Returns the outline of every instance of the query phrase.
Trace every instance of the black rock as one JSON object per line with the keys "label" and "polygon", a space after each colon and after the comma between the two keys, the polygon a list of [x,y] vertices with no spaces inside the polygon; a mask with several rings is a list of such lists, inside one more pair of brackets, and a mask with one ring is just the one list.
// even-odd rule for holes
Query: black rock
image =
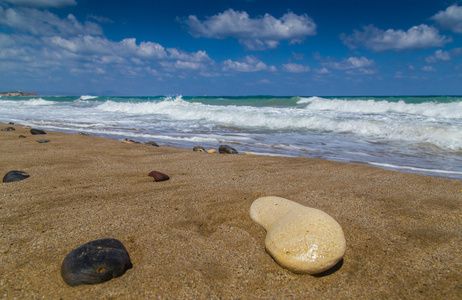
{"label": "black rock", "polygon": [[38,143],[46,143],[50,142],[50,140],[37,140]]}
{"label": "black rock", "polygon": [[19,135],[18,138],[25,138],[27,137],[23,135]]}
{"label": "black rock", "polygon": [[230,154],[238,154],[238,151],[232,147],[227,145],[220,145],[219,148],[219,153]]}
{"label": "black rock", "polygon": [[102,239],[89,242],[71,251],[65,258],[61,267],[61,273],[62,277],[67,284],[71,286],[75,286],[85,284],[95,284],[104,282],[123,275],[127,270],[132,268],[133,266],[130,260],[129,255],[124,246],[119,240],[110,238],[106,239]]}
{"label": "black rock", "polygon": [[34,135],[42,134],[46,134],[46,132],[42,130],[38,129],[30,129],[30,133]]}
{"label": "black rock", "polygon": [[13,131],[16,129],[12,127],[7,127],[0,130],[3,131]]}
{"label": "black rock", "polygon": [[149,141],[144,144],[154,146],[156,147],[160,147],[159,146],[156,142],[152,141]]}
{"label": "black rock", "polygon": [[3,178],[3,182],[10,182],[21,181],[31,176],[25,172],[16,170],[14,170],[5,174],[5,175]]}

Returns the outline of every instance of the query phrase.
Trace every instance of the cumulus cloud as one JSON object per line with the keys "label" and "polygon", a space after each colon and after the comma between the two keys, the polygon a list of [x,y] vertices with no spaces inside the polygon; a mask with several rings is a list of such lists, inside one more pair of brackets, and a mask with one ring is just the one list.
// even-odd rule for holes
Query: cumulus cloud
{"label": "cumulus cloud", "polygon": [[389,29],[385,31],[377,28],[372,25],[366,26],[363,27],[363,31],[354,30],[353,34],[349,35],[342,34],[340,37],[344,44],[350,48],[353,49],[363,46],[373,51],[378,52],[390,50],[398,51],[415,50],[425,49],[444,46],[447,42],[452,42],[452,39],[445,36],[441,36],[436,28],[423,24],[421,25],[412,27],[407,31]]}
{"label": "cumulus cloud", "polygon": [[16,5],[26,6],[33,7],[54,7],[58,8],[59,7],[72,6],[77,5],[76,1],[74,0],[0,0],[0,3],[8,3]]}
{"label": "cumulus cloud", "polygon": [[426,63],[435,63],[443,61],[448,61],[452,59],[453,57],[457,57],[462,55],[462,48],[455,48],[448,51],[438,50],[437,50],[431,55],[425,58]]}
{"label": "cumulus cloud", "polygon": [[102,29],[98,24],[90,22],[81,23],[72,14],[63,19],[48,11],[24,7],[3,9],[0,5],[0,25],[5,25],[13,32],[9,34],[0,33],[0,70],[27,70],[33,73],[32,68],[63,70],[77,74],[91,73],[102,74],[110,74],[110,70],[134,76],[138,71],[140,76],[144,74],[159,75],[163,73],[151,71],[160,68],[168,68],[168,70],[201,70],[204,74],[208,67],[212,67],[214,62],[205,51],[187,52],[174,48],[165,49],[162,45],[149,41],[138,41],[134,38],[126,38],[119,41],[112,41],[105,37]]}
{"label": "cumulus cloud", "polygon": [[283,64],[283,70],[287,72],[294,73],[299,73],[308,72],[310,71],[310,67],[304,65],[292,63],[287,63],[289,64]]}
{"label": "cumulus cloud", "polygon": [[456,33],[462,33],[462,6],[459,6],[456,4],[448,7],[445,11],[441,11],[434,15],[431,19],[435,21],[440,25],[442,29],[446,30],[450,30]]}
{"label": "cumulus cloud", "polygon": [[434,63],[438,61],[447,61],[451,59],[449,52],[441,50],[436,50],[434,54],[425,58],[425,61],[428,63]]}
{"label": "cumulus cloud", "polygon": [[186,19],[180,21],[188,26],[190,34],[196,37],[201,37],[221,39],[232,37],[239,39],[239,42],[248,49],[252,50],[273,49],[277,47],[282,40],[289,40],[290,43],[301,43],[308,36],[312,36],[316,34],[316,24],[307,14],[297,15],[291,12],[286,13],[279,20],[269,14],[256,18],[250,18],[247,12],[241,12],[230,9],[201,21],[196,16],[191,15]]}
{"label": "cumulus cloud", "polygon": [[16,30],[35,35],[46,35],[50,36],[55,35],[68,36],[72,36],[84,34],[99,35],[103,33],[102,29],[98,24],[91,22],[80,23],[73,14],[69,14],[66,19],[62,19],[51,12],[28,8],[9,8],[5,10],[0,7],[0,23]]}
{"label": "cumulus cloud", "polygon": [[246,56],[241,62],[235,61],[233,61],[229,59],[223,62],[223,70],[226,71],[246,72],[269,71],[275,71],[277,70],[275,66],[268,66],[264,63],[253,56]]}
{"label": "cumulus cloud", "polygon": [[359,58],[355,57],[344,58],[341,62],[325,62],[321,64],[329,67],[333,69],[342,70],[357,69],[362,68],[366,68],[375,66],[375,62],[374,60],[370,60],[363,56]]}

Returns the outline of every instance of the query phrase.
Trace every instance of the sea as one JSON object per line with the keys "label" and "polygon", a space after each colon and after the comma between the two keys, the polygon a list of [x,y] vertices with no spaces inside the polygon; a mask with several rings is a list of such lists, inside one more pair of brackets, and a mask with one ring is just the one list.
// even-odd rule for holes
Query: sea
{"label": "sea", "polygon": [[121,140],[132,140],[141,142],[154,141],[158,144],[191,149],[195,146],[202,146],[207,149],[217,149],[219,145],[226,144],[243,153],[249,152],[262,155],[305,157],[369,165],[394,170],[462,180],[462,96],[324,97],[312,96],[290,96],[188,97],[179,95],[146,97],[112,97],[91,95],[71,96],[0,97],[0,122],[12,122],[46,130],[74,133],[81,133]]}

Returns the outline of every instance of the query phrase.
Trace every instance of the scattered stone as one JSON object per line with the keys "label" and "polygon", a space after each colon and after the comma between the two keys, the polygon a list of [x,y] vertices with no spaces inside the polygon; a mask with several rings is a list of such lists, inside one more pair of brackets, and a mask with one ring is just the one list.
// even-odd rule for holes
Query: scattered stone
{"label": "scattered stone", "polygon": [[152,141],[149,141],[144,144],[149,145],[156,147],[160,147],[156,142]]}
{"label": "scattered stone", "polygon": [[5,175],[3,178],[3,182],[11,182],[20,181],[30,177],[30,175],[23,171],[14,170],[5,174]]}
{"label": "scattered stone", "polygon": [[154,181],[162,181],[169,180],[170,178],[169,176],[163,173],[156,171],[152,171],[147,175],[154,178]]}
{"label": "scattered stone", "polygon": [[218,152],[214,149],[210,149],[210,150],[205,151],[208,153],[214,153]]}
{"label": "scattered stone", "polygon": [[193,151],[198,152],[203,152],[205,153],[206,151],[204,147],[200,146],[195,146],[193,149]]}
{"label": "scattered stone", "polygon": [[50,142],[50,140],[37,140],[38,143],[46,143]]}
{"label": "scattered stone", "polygon": [[251,206],[250,211],[250,215],[253,220],[265,228],[267,232],[265,240],[265,245],[268,252],[275,260],[277,263],[295,273],[299,273],[318,274],[329,269],[338,263],[344,255],[346,250],[346,242],[342,228],[331,216],[320,210],[304,206],[300,204],[280,197],[271,196],[256,199]]}
{"label": "scattered stone", "polygon": [[238,154],[238,151],[232,147],[228,145],[220,145],[219,148],[219,153],[226,154]]}
{"label": "scattered stone", "polygon": [[10,122],[7,124],[14,125],[14,122]]}
{"label": "scattered stone", "polygon": [[19,135],[18,138],[25,138],[27,137],[23,135]]}
{"label": "scattered stone", "polygon": [[30,133],[33,135],[41,135],[46,134],[46,132],[42,130],[38,129],[32,129],[34,128],[30,129]]}
{"label": "scattered stone", "polygon": [[3,131],[13,131],[16,129],[12,127],[7,127],[0,130]]}
{"label": "scattered stone", "polygon": [[72,286],[76,286],[84,284],[95,284],[104,282],[120,276],[133,267],[129,255],[124,246],[119,240],[110,238],[106,239],[102,239],[89,242],[71,251],[65,258],[61,267],[61,276],[68,285]]}
{"label": "scattered stone", "polygon": [[79,135],[88,136],[89,136],[89,134],[82,132],[78,132]]}

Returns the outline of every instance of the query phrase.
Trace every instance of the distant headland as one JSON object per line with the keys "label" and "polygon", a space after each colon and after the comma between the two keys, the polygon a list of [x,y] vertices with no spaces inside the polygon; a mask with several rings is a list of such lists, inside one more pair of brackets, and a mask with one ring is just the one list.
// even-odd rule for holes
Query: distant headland
{"label": "distant headland", "polygon": [[36,93],[26,92],[16,91],[14,92],[0,92],[0,96],[15,97],[24,97],[37,96],[37,94]]}

